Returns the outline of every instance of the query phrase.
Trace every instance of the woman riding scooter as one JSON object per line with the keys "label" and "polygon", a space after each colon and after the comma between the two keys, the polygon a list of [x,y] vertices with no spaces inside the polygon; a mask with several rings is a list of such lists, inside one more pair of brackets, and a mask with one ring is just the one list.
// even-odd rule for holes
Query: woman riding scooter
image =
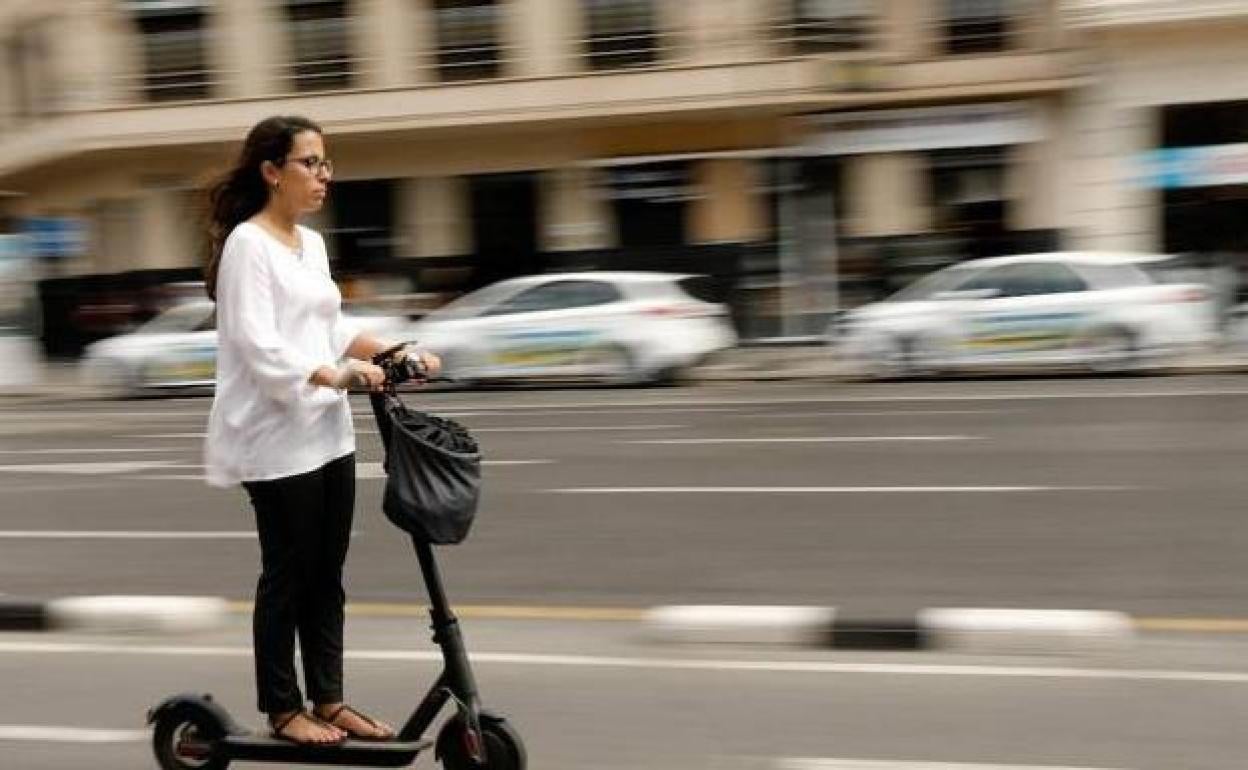
{"label": "woman riding scooter", "polygon": [[[259,710],[267,714],[274,737],[302,745],[334,745],[347,739],[390,740],[395,729],[346,704],[343,688],[344,565],[352,527],[355,490],[355,441],[347,389],[380,389],[386,377],[381,368],[367,361],[392,345],[355,328],[341,313],[341,294],[331,278],[323,237],[297,220],[322,208],[333,172],[320,127],[304,117],[271,117],[251,128],[235,166],[210,189],[211,253],[206,273],[209,296],[216,301],[219,342],[215,391],[205,446],[207,481],[215,486],[243,485],[254,509],[261,548],[261,573],[255,595],[253,634]],[[306,709],[294,665],[295,637],[299,639],[310,711]],[[439,373],[440,360],[429,352],[414,352],[430,376]]]}

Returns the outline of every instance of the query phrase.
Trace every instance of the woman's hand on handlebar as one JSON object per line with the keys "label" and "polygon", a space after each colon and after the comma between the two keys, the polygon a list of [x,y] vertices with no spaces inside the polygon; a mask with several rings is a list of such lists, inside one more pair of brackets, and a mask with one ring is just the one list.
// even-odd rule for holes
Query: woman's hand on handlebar
{"label": "woman's hand on handlebar", "polygon": [[418,348],[411,351],[420,362],[426,378],[433,378],[440,374],[442,367],[440,357],[430,351]]}
{"label": "woman's hand on handlebar", "polygon": [[402,347],[394,354],[394,360],[399,363],[413,358],[418,364],[420,375],[420,380],[425,380],[436,377],[441,371],[442,367],[440,357],[433,353],[416,345],[409,344]]}
{"label": "woman's hand on handlebar", "polygon": [[381,390],[385,382],[386,376],[385,371],[380,367],[371,363],[354,359],[348,359],[344,364],[336,369],[331,383],[332,387],[341,390],[355,389],[376,391]]}

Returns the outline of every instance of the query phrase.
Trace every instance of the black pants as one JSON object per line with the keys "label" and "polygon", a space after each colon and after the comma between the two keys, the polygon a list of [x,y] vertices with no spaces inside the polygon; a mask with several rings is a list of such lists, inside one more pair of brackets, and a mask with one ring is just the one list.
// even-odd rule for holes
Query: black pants
{"label": "black pants", "polygon": [[296,710],[304,707],[294,663],[295,639],[298,635],[308,696],[316,704],[342,701],[344,594],[342,575],[352,524],[355,489],[355,459],[352,453],[311,472],[275,480],[244,483],[254,508],[261,548],[262,570],[257,586],[253,619],[253,637],[259,710],[270,714]]}

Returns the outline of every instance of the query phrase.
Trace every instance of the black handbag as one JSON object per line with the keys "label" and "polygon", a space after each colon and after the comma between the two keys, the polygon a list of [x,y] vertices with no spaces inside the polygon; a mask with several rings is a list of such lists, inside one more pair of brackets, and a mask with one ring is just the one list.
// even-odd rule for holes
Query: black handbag
{"label": "black handbag", "polygon": [[452,420],[409,408],[397,396],[388,395],[386,401],[389,435],[386,463],[387,480],[383,500],[383,509],[388,519],[418,541],[434,544],[457,544],[465,539],[473,522],[480,498],[481,480],[481,456],[477,442],[465,427]]}

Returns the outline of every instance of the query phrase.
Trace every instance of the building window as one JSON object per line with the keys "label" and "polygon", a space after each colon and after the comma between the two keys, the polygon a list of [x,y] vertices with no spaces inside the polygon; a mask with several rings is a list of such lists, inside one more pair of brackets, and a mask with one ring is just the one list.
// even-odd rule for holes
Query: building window
{"label": "building window", "polygon": [[208,58],[206,14],[201,0],[133,0],[127,4],[140,33],[144,67],[140,87],[147,100],[156,102],[207,98],[210,94],[212,80]]}
{"label": "building window", "polygon": [[17,28],[5,47],[4,73],[9,79],[8,84],[12,91],[12,106],[14,114],[19,120],[42,117],[52,114],[60,107],[61,85],[56,75],[55,64],[52,55],[50,20],[46,19],[25,24]]}
{"label": "building window", "polygon": [[788,16],[780,31],[793,52],[802,55],[845,52],[863,50],[868,46],[868,39],[874,25],[871,0],[790,0]]}
{"label": "building window", "polygon": [[582,0],[587,33],[586,54],[592,69],[602,70],[655,64],[659,57],[660,36],[657,23],[655,3],[651,0]]}
{"label": "building window", "polygon": [[966,239],[969,256],[979,257],[1007,253],[1004,248],[1007,229],[1008,199],[1006,190],[1007,146],[932,150],[929,155],[932,207],[937,231]]}
{"label": "building window", "polygon": [[438,0],[436,7],[436,24],[438,45],[437,58],[440,78],[449,81],[494,78],[501,74],[501,47],[499,41],[499,31],[503,9],[496,0]]}
{"label": "building window", "polygon": [[351,88],[355,68],[351,48],[351,9],[347,0],[286,0],[286,10],[292,42],[294,59],[291,65],[291,77],[296,91],[314,91]]}
{"label": "building window", "polygon": [[1015,7],[1018,0],[944,0],[945,51],[951,55],[1000,52],[1009,48],[1011,34],[1016,21]]}

